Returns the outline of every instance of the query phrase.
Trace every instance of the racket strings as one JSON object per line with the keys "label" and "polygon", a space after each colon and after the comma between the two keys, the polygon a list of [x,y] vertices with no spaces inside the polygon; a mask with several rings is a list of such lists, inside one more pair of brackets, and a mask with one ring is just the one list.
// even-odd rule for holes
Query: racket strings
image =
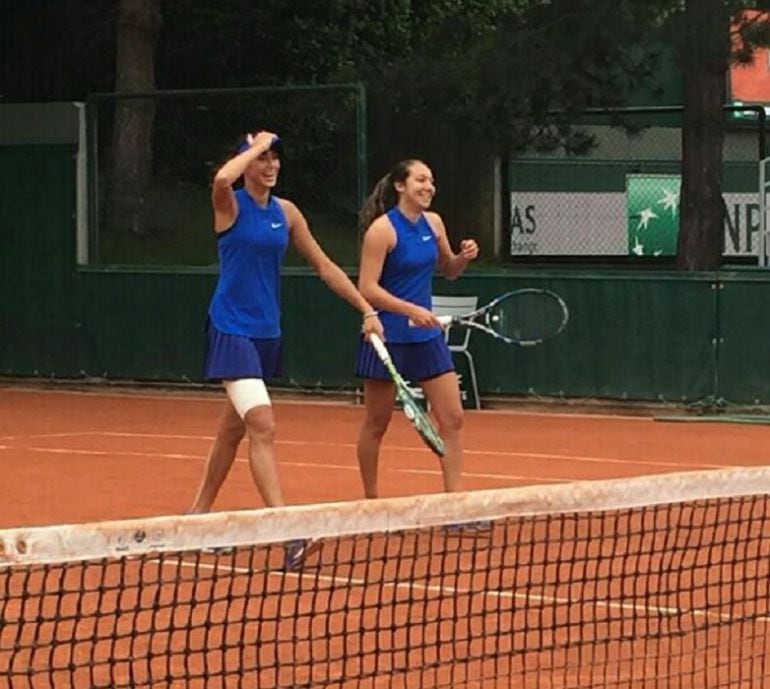
{"label": "racket strings", "polygon": [[547,294],[539,293],[524,293],[512,295],[492,307],[485,317],[487,325],[505,338],[516,341],[536,341],[545,339],[556,334],[562,329],[565,319],[564,308],[556,298]]}

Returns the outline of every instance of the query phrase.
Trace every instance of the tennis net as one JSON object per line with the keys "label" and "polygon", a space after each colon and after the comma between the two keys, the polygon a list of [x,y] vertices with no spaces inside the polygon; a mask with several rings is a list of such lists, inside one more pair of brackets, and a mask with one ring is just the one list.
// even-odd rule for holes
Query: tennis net
{"label": "tennis net", "polygon": [[[599,688],[770,687],[770,524],[768,520],[769,468],[754,468],[357,502],[0,531],[0,687],[264,688],[335,687]],[[312,537],[314,549],[297,570],[284,569],[285,542]]]}

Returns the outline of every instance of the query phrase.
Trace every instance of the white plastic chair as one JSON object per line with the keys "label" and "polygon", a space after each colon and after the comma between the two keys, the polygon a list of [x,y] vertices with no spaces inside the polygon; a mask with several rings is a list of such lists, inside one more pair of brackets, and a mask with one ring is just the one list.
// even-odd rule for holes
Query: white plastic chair
{"label": "white plastic chair", "polygon": [[[467,359],[471,380],[471,386],[474,396],[474,404],[477,409],[481,409],[481,404],[479,394],[474,360],[469,349],[470,336],[472,332],[470,328],[456,328],[457,335],[453,335],[452,327],[446,329],[446,340],[451,352],[461,354]],[[464,315],[476,309],[478,304],[478,296],[464,296],[432,295],[432,312],[438,316],[445,316]]]}

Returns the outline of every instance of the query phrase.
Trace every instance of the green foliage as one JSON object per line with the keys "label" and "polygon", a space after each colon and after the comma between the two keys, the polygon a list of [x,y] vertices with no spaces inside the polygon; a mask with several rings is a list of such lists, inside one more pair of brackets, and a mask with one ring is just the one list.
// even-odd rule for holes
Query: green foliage
{"label": "green foliage", "polygon": [[[476,146],[524,146],[541,131],[532,125],[541,124],[549,110],[562,110],[573,113],[592,106],[623,105],[631,91],[654,75],[660,48],[655,42],[654,30],[674,0],[448,0],[338,0],[301,4],[272,0],[255,3],[244,0],[232,0],[214,5],[190,0],[167,0],[163,6],[165,24],[158,73],[160,86],[189,87],[328,82],[362,80],[367,84],[373,104],[399,133],[413,131],[413,139],[460,134]],[[568,148],[574,142],[568,134],[557,141]]]}
{"label": "green foliage", "polygon": [[574,152],[584,147],[585,139],[573,138],[565,125],[544,132],[543,125],[552,110],[564,111],[561,126],[584,108],[624,105],[633,90],[651,81],[662,50],[655,33],[664,10],[670,3],[664,0],[553,0],[549,2],[456,2],[449,0],[422,3],[423,16],[414,15],[413,42],[403,45],[400,56],[384,71],[381,65],[359,64],[360,71],[370,85],[374,100],[391,109],[407,129],[458,134],[480,147],[522,147],[534,142],[537,146],[560,145]]}
{"label": "green foliage", "polygon": [[758,14],[751,12],[744,12],[745,9],[754,9],[750,5],[764,4],[758,3],[737,2],[733,12],[734,21],[731,33],[732,50],[731,59],[735,64],[749,64],[753,62],[755,48],[764,47],[770,45],[770,15]]}
{"label": "green foliage", "polygon": [[[393,124],[400,140],[420,140],[424,136],[446,140],[447,133],[481,146],[520,145],[528,140],[531,123],[540,123],[548,110],[578,111],[586,107],[623,104],[630,91],[653,76],[659,48],[655,43],[655,28],[682,0],[397,0],[331,0],[296,4],[281,0],[225,0],[215,3],[192,0],[161,0],[163,20],[156,55],[156,84],[159,89],[233,87],[364,81],[380,116]],[[104,80],[105,46],[114,46],[114,14],[104,7],[97,13],[87,2],[72,0],[65,25],[79,27],[79,31],[67,31],[69,51],[77,55],[81,81],[94,85],[65,95],[59,87],[56,98],[82,97],[90,90],[110,90],[114,84]],[[42,59],[52,42],[50,36],[28,34],[28,56]],[[30,73],[6,98],[23,100],[34,83],[36,95],[46,97]],[[34,19],[19,3],[8,16],[9,25]],[[12,44],[10,58],[21,68],[31,63],[20,45]],[[53,2],[34,3],[44,17],[56,15]]]}

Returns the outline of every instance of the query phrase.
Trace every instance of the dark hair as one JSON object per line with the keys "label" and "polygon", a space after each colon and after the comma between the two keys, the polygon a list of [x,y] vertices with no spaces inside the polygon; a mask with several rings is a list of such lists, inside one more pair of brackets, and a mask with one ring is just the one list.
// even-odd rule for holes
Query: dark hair
{"label": "dark hair", "polygon": [[363,204],[359,214],[359,223],[362,232],[366,230],[376,218],[385,213],[387,209],[395,205],[399,201],[395,188],[395,184],[405,182],[409,175],[412,165],[418,161],[414,159],[408,159],[396,163],[388,174],[381,178],[375,185],[372,191]]}

